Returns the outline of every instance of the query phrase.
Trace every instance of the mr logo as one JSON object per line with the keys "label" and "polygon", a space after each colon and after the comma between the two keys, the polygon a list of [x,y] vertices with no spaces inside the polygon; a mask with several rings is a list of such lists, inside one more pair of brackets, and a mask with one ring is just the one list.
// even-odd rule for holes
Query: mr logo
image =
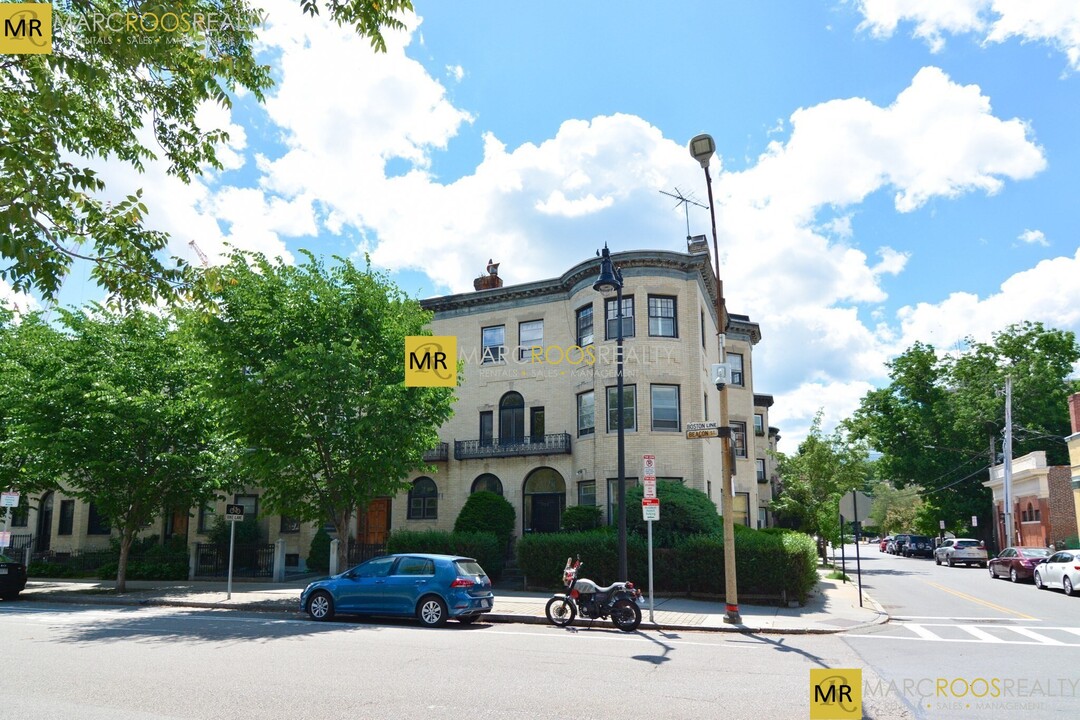
{"label": "mr logo", "polygon": [[406,336],[405,341],[405,385],[409,387],[455,387],[457,383],[457,352],[455,336]]}
{"label": "mr logo", "polygon": [[861,669],[810,669],[810,720],[860,720],[862,716],[862,680]]}
{"label": "mr logo", "polygon": [[0,3],[0,54],[48,54],[52,52],[52,5],[48,3]]}

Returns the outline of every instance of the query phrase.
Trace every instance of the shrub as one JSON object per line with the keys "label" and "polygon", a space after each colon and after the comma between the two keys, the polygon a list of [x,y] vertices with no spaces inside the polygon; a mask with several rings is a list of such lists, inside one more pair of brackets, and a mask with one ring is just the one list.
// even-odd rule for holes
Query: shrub
{"label": "shrub", "polygon": [[495,535],[505,547],[512,536],[516,520],[516,514],[512,504],[501,495],[488,491],[478,491],[469,496],[457,517],[454,527],[454,533],[470,533],[483,532]]}
{"label": "shrub", "polygon": [[323,572],[328,572],[330,564],[330,557],[331,539],[328,533],[321,526],[312,540],[306,562],[308,569]]}
{"label": "shrub", "polygon": [[[722,533],[722,520],[715,505],[706,494],[676,481],[658,481],[657,494],[661,507],[660,521],[653,521],[653,546],[672,548],[682,539],[693,535]],[[647,531],[646,523],[639,510],[644,491],[642,487],[638,486],[626,491],[627,511],[627,531],[645,538]]]}
{"label": "shrub", "polygon": [[597,529],[601,526],[602,512],[600,508],[595,506],[579,505],[567,508],[564,512],[562,518],[562,527],[565,532],[583,532]]}
{"label": "shrub", "polygon": [[538,533],[529,534],[519,539],[516,546],[518,566],[526,576],[528,586],[548,589],[561,588],[562,573],[568,557],[580,558],[584,564],[582,575],[603,586],[619,581],[630,579],[643,588],[647,583],[647,543],[640,538],[629,536],[627,546],[629,578],[618,578],[618,535],[602,529],[588,532]]}
{"label": "shrub", "polygon": [[505,563],[505,543],[491,533],[483,532],[450,532],[429,530],[427,531],[398,531],[390,534],[387,543],[387,552],[392,553],[424,553],[457,555],[474,558],[492,578],[499,578]]}
{"label": "shrub", "polygon": [[[244,520],[235,523],[236,527],[234,540],[236,545],[253,544],[261,542],[261,535],[257,519],[253,516],[245,516]],[[215,545],[228,547],[230,541],[230,526],[232,522],[226,520],[220,515],[215,518],[208,534],[209,541]]]}

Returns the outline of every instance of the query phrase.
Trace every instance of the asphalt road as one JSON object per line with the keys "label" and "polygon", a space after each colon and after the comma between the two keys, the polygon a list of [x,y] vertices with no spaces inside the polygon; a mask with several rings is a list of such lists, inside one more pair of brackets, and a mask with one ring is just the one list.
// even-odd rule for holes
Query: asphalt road
{"label": "asphalt road", "polygon": [[[1019,718],[1080,717],[1080,598],[1064,596],[1060,591],[1039,591],[1031,584],[992,579],[986,569],[938,566],[932,560],[900,557],[879,553],[875,546],[860,546],[863,589],[887,610],[892,618],[888,624],[843,635],[844,639],[873,674],[883,679],[882,691],[905,700],[917,718]],[[848,574],[855,578],[855,564],[848,563]]]}
{"label": "asphalt road", "polygon": [[[625,633],[604,629],[560,629],[544,626],[479,624],[431,630],[405,622],[365,622],[351,619],[324,624],[278,616],[165,608],[111,608],[15,602],[0,604],[0,633],[6,665],[0,689],[0,718],[81,718],[123,720],[158,718],[534,718],[566,720],[649,718],[804,718],[809,716],[809,669],[852,666],[860,660],[840,636],[751,636],[727,633]],[[894,699],[868,706],[868,717],[887,719],[911,717]]]}

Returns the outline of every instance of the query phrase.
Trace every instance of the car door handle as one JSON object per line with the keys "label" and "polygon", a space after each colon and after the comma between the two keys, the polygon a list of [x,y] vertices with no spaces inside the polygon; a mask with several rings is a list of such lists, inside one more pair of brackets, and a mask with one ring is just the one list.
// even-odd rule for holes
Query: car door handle
{"label": "car door handle", "polygon": [[375,581],[376,584],[384,584],[385,582],[385,580],[380,579]]}
{"label": "car door handle", "polygon": [[426,580],[417,580],[416,583],[416,585],[420,585],[425,584],[429,581]]}

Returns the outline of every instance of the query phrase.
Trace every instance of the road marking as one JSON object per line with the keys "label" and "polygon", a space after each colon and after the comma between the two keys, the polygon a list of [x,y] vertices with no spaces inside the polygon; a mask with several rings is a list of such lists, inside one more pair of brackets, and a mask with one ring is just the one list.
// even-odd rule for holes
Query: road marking
{"label": "road marking", "polygon": [[[895,616],[890,616],[890,621],[896,621],[903,622],[911,620],[941,620],[964,621],[980,621],[984,622],[995,621],[1006,621],[1017,622],[1018,618],[1008,617],[969,617],[947,616]],[[1043,622],[1043,620],[1038,618],[1029,618],[1025,621],[1036,622]]]}
{"label": "road marking", "polygon": [[961,629],[977,638],[978,638],[987,642],[1000,643],[1007,642],[975,626],[956,625]]}
{"label": "road marking", "polygon": [[1067,644],[1033,631],[1027,628],[1021,627],[1007,627],[1007,629],[1022,635],[1041,642],[1047,645],[1067,645]]}
{"label": "road marking", "polygon": [[[908,641],[918,641],[925,642],[930,641],[928,638],[895,636],[882,634],[870,635],[861,635],[845,634],[841,637],[848,638],[865,638]],[[1034,641],[1003,641],[1002,644],[1015,645],[1025,645],[1047,647],[1054,647],[1046,643]],[[956,639],[936,638],[940,642],[967,643],[985,643],[985,641],[976,639]],[[1069,644],[1063,643],[1057,646],[1071,648],[1080,648],[1080,643],[1074,644]]]}
{"label": "road marking", "polygon": [[966,600],[1000,611],[1012,614],[1025,619],[1032,620],[1037,620],[1034,617],[981,599],[952,589],[931,581],[923,580],[927,584]]}
{"label": "road marking", "polygon": [[918,624],[910,624],[905,626],[909,629],[914,632],[922,638],[927,640],[936,641],[945,640],[942,638]]}

